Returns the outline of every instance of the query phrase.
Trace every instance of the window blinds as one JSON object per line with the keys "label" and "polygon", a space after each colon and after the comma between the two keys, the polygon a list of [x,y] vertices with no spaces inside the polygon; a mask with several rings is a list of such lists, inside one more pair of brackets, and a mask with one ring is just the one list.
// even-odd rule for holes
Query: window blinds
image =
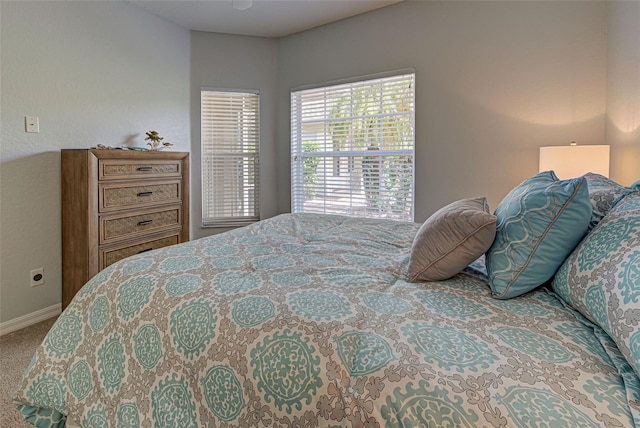
{"label": "window blinds", "polygon": [[243,225],[259,220],[259,94],[255,92],[238,92],[215,90],[203,88],[201,92],[201,136],[202,158],[202,208],[203,226],[236,226]]}
{"label": "window blinds", "polygon": [[415,73],[296,91],[291,92],[292,212],[329,213],[365,217],[388,218],[413,221],[414,172]]}

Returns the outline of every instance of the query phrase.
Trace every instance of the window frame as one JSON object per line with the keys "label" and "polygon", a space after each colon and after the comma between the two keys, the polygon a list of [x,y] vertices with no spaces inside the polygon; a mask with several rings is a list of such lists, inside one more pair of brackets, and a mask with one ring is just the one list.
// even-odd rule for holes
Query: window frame
{"label": "window frame", "polygon": [[[260,221],[260,150],[260,129],[261,99],[259,90],[251,89],[224,88],[207,86],[201,86],[200,91],[200,145],[201,155],[200,159],[201,191],[201,228],[221,228],[245,226]],[[252,211],[252,215],[220,216],[209,216],[206,191],[213,191],[208,188],[210,184],[207,179],[206,164],[209,156],[208,151],[205,147],[205,141],[204,136],[205,128],[203,111],[204,111],[204,92],[210,92],[222,94],[227,93],[245,96],[256,96],[255,103],[255,121],[253,125],[255,132],[254,151],[240,151],[235,154],[239,157],[253,158],[253,174]],[[243,180],[247,179],[248,172],[244,170]],[[222,156],[234,156],[231,151]],[[239,132],[247,132],[247,127]]]}
{"label": "window frame", "polygon": [[[384,157],[410,157],[410,194],[403,199],[409,206],[409,211],[407,215],[393,215],[393,210],[382,211],[380,207],[385,199],[381,197],[382,188],[378,185],[376,196],[378,209],[378,216],[368,215],[372,212],[370,208],[366,208],[366,217],[379,218],[395,218],[407,221],[414,221],[415,215],[415,151],[416,147],[415,128],[415,86],[416,78],[414,69],[403,69],[389,72],[363,76],[320,84],[303,86],[292,89],[290,93],[291,99],[291,212],[305,212],[304,168],[303,163],[305,158],[317,158],[322,159],[326,162],[333,157],[334,166],[332,168],[333,176],[342,174],[343,169],[348,171],[349,179],[353,181],[351,167],[357,156],[362,166],[366,158],[377,157],[378,161],[377,171],[384,171],[381,167]],[[383,80],[393,81],[394,78],[401,79],[405,77],[410,84],[411,106],[410,117],[409,124],[411,131],[411,138],[402,140],[402,144],[410,142],[410,149],[404,148],[392,150],[379,148],[375,149],[375,154],[365,148],[341,151],[337,155],[335,150],[328,150],[327,143],[329,132],[325,128],[332,120],[325,109],[323,119],[316,121],[325,123],[324,138],[324,151],[304,152],[302,145],[312,140],[305,140],[302,135],[304,122],[302,115],[303,106],[300,99],[303,95],[321,91],[330,92],[333,86],[336,92],[345,87],[350,87],[350,97],[354,95],[353,87],[364,86],[369,82]],[[358,206],[355,210],[350,207],[347,212],[338,212],[326,211],[327,197],[321,198],[325,204],[324,213],[359,216],[363,213],[353,212],[358,210],[362,211],[362,207]],[[365,184],[364,165],[361,169],[362,190],[365,195],[365,201],[369,198]],[[377,117],[386,118],[393,117],[394,113],[378,113]],[[381,180],[384,172],[378,172],[376,180]],[[356,121],[356,116],[352,116],[348,118],[351,124]],[[400,166],[395,172],[402,173],[404,167]],[[335,167],[342,164],[344,157],[348,158],[343,166]],[[354,192],[350,190],[349,195],[353,199]],[[323,190],[330,189],[325,183]],[[381,89],[385,82],[379,82]],[[326,103],[327,97],[325,93],[324,102]],[[320,212],[314,209],[310,212]]]}

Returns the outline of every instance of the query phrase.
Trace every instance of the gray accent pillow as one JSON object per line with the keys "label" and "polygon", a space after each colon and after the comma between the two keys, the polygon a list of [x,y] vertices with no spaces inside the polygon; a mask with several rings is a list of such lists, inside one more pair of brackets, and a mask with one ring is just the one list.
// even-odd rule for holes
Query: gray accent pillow
{"label": "gray accent pillow", "polygon": [[606,177],[599,174],[590,173],[583,175],[587,181],[590,199],[593,209],[589,228],[590,232],[599,223],[621,197],[631,192],[632,189],[621,185]]}
{"label": "gray accent pillow", "polygon": [[414,238],[408,268],[408,278],[410,282],[444,280],[456,275],[472,262],[484,254],[492,244],[495,237],[497,217],[490,213],[486,197],[476,197],[456,201],[442,208],[436,212],[424,222]]}

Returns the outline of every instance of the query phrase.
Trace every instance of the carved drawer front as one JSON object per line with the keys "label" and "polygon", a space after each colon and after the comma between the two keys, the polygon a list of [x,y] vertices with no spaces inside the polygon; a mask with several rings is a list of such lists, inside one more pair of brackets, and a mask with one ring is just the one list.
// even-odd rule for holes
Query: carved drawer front
{"label": "carved drawer front", "polygon": [[181,226],[181,206],[177,205],[161,209],[156,208],[127,214],[114,214],[100,217],[100,244],[110,243],[124,239],[134,238],[139,235],[159,232],[164,230]]}
{"label": "carved drawer front", "polygon": [[101,159],[99,162],[99,171],[98,176],[99,180],[117,180],[147,178],[161,178],[180,177],[182,172],[181,169],[181,162],[178,160],[146,160],[148,161],[131,160]]}
{"label": "carved drawer front", "polygon": [[161,237],[158,237],[149,239],[131,243],[121,246],[112,246],[105,248],[100,247],[99,254],[99,269],[101,270],[118,261],[133,255],[144,253],[153,250],[179,243],[179,231],[175,231],[173,235]]}
{"label": "carved drawer front", "polygon": [[144,184],[138,183],[102,184],[99,185],[99,212],[105,212],[131,208],[152,206],[156,205],[172,203],[180,203],[181,199],[181,184],[180,180],[171,180],[173,181],[151,182]]}

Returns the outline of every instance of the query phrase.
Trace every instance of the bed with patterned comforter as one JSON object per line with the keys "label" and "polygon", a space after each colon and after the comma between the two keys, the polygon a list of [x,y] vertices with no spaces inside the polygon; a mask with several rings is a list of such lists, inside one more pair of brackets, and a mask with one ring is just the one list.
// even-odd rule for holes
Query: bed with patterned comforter
{"label": "bed with patterned comforter", "polygon": [[45,426],[122,427],[285,426],[490,427],[524,426],[621,427],[640,426],[640,389],[637,377],[608,336],[559,301],[553,294],[542,289],[506,302],[492,298],[479,261],[448,281],[414,284],[405,281],[409,250],[419,224],[324,215],[298,214],[279,216],[245,228],[132,257],[108,267],[88,283],[59,318],[30,363],[16,395],[16,403],[29,421]]}

